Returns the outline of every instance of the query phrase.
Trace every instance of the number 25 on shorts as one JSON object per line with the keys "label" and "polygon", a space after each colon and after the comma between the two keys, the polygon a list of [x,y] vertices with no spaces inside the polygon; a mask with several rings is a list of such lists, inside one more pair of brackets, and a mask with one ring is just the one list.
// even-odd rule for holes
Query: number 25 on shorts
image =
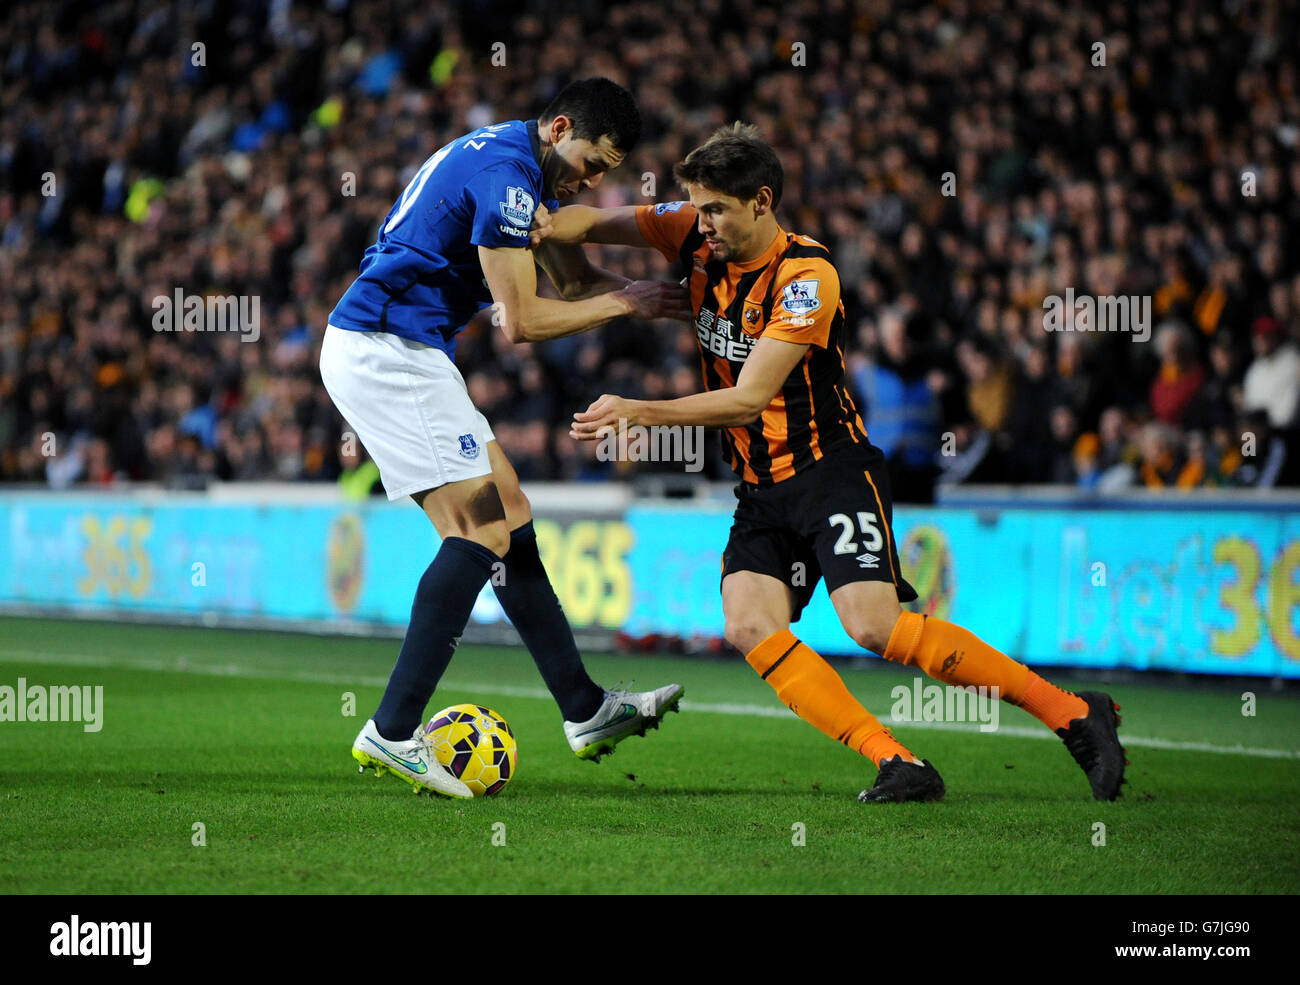
{"label": "number 25 on shorts", "polygon": [[[835,513],[828,518],[828,522],[831,526],[840,528],[840,534],[834,546],[834,553],[839,554],[856,554],[860,548],[854,541],[855,530],[852,518],[844,513]],[[878,526],[875,514],[867,511],[860,511],[856,514],[859,529],[864,540],[861,549],[870,552],[878,551],[884,546],[884,539]]]}

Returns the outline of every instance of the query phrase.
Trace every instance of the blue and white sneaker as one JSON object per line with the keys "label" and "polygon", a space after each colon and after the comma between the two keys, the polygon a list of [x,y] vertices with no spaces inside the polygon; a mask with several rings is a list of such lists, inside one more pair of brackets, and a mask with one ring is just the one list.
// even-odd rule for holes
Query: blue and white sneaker
{"label": "blue and white sneaker", "polygon": [[417,726],[412,740],[396,742],[381,737],[372,718],[365,725],[354,742],[352,749],[353,758],[359,763],[359,773],[373,767],[377,776],[391,773],[412,785],[417,795],[422,792],[455,798],[468,799],[473,797],[472,791],[438,760],[424,733],[422,726]]}
{"label": "blue and white sneaker", "polygon": [[685,691],[681,685],[672,684],[649,692],[634,692],[622,690],[606,691],[603,703],[592,718],[582,723],[564,722],[564,730],[570,746],[579,758],[598,762],[602,756],[612,753],[616,744],[631,735],[645,735],[648,729],[657,729],[664,714],[670,711],[679,711],[678,704]]}

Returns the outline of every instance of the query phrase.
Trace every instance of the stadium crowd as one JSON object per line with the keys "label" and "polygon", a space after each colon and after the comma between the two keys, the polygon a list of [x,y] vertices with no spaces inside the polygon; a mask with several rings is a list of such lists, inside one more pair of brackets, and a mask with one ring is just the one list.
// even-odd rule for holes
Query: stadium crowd
{"label": "stadium crowd", "polygon": [[[335,480],[363,466],[320,382],[316,362],[326,319],[407,178],[443,142],[486,123],[534,115],[569,78],[605,74],[635,93],[646,134],[625,165],[579,201],[608,206],[677,198],[670,167],[722,122],[757,122],[787,166],[782,224],[827,243],[839,267],[850,339],[846,357],[872,439],[889,453],[899,501],[927,501],[936,482],[1063,483],[1097,488],[1300,485],[1297,405],[1300,400],[1300,25],[1294,5],[1170,0],[1085,6],[1050,0],[911,5],[875,0],[636,0],[618,5],[389,2],[37,2],[8,5],[0,30],[0,480],[68,485],[145,479],[188,488],[219,479]],[[518,346],[478,321],[461,338],[457,363],[522,479],[605,479],[645,468],[605,462],[567,437],[569,417],[604,391],[661,398],[701,388],[694,336],[684,324],[618,322],[564,341]],[[257,334],[156,331],[155,298],[176,293],[258,298]],[[1147,317],[1111,331],[1048,331],[1043,299],[1072,295],[1131,298]],[[633,277],[669,276],[669,267],[652,252],[603,248],[597,262]],[[718,460],[703,475],[730,476]]]}

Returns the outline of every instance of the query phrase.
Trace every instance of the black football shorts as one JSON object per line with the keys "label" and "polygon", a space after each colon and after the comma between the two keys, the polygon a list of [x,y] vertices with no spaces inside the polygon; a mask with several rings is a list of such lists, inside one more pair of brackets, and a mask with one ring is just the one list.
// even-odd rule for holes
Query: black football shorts
{"label": "black football shorts", "polygon": [[863,449],[853,446],[831,450],[811,468],[773,486],[761,487],[742,482],[734,488],[738,502],[723,559],[722,577],[737,571],[752,571],[772,576],[790,586],[795,597],[791,622],[797,621],[821,577],[825,579],[828,592],[855,581],[883,581],[895,585],[900,602],[916,600],[917,592],[902,576],[892,529],[892,505],[885,462],[880,450],[870,445]]}

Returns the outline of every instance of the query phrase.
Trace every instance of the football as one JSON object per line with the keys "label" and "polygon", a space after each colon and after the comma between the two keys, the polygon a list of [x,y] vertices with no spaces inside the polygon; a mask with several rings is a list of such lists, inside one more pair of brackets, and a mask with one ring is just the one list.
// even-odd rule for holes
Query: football
{"label": "football", "polygon": [[425,727],[425,733],[439,761],[448,767],[477,797],[495,795],[503,789],[516,771],[517,747],[514,736],[504,718],[490,708],[474,704],[461,704],[448,707],[434,715]]}

